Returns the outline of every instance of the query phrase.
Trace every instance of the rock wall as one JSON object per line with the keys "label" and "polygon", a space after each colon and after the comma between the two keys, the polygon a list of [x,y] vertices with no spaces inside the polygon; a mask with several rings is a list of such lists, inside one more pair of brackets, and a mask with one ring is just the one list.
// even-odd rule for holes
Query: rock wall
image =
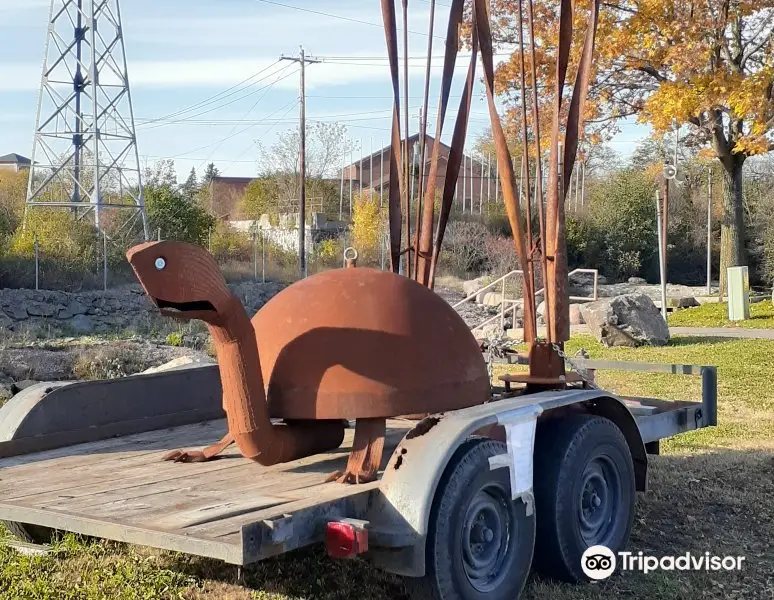
{"label": "rock wall", "polygon": [[[139,286],[128,286],[105,291],[91,291],[76,293],[53,291],[17,289],[0,289],[0,330],[18,331],[27,327],[48,327],[53,330],[76,334],[87,334],[139,327],[160,316]],[[253,314],[266,302],[283,288],[283,284],[271,283],[262,284],[249,282],[232,285],[232,291],[241,298],[249,314]]]}

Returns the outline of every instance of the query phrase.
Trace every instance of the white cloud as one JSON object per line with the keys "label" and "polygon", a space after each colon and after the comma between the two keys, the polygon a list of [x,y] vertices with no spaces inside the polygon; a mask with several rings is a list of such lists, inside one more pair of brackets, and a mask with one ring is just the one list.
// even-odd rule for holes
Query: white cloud
{"label": "white cloud", "polygon": [[50,4],[49,0],[0,0],[0,12],[13,12],[29,10],[38,10],[45,7],[48,7]]}

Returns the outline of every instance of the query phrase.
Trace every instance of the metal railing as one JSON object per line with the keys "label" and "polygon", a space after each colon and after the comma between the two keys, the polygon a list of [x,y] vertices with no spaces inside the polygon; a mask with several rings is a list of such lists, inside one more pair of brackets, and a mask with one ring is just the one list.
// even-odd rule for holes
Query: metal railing
{"label": "metal railing", "polygon": [[[456,309],[485,292],[490,290],[500,284],[500,309],[499,313],[474,326],[471,330],[478,330],[494,322],[499,318],[501,326],[504,330],[505,318],[510,313],[515,313],[516,309],[521,302],[521,298],[506,298],[507,280],[517,276],[523,277],[523,270],[513,270],[492,282],[480,288],[452,306]],[[586,273],[593,275],[593,293],[592,297],[584,296],[569,296],[570,301],[583,302],[596,301],[598,297],[598,269],[577,268],[568,274],[568,278],[575,274]],[[545,291],[544,287],[534,292],[534,297],[543,296]]]}

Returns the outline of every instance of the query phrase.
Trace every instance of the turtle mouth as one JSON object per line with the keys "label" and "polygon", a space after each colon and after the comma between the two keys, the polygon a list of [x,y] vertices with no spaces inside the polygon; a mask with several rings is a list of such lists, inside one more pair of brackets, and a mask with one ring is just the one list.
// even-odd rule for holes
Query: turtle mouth
{"label": "turtle mouth", "polygon": [[189,316],[194,317],[193,312],[197,315],[211,314],[217,314],[215,307],[211,302],[205,300],[186,302],[174,302],[157,298],[153,298],[161,313],[168,316],[185,317]]}

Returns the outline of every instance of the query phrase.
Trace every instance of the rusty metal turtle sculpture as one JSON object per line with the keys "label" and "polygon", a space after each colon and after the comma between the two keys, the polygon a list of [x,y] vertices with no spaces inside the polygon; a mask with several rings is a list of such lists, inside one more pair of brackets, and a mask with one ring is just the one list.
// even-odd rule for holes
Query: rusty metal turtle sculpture
{"label": "rusty metal turtle sculpture", "polygon": [[[212,335],[219,364],[229,433],[221,442],[201,452],[177,451],[167,458],[184,462],[208,460],[234,442],[243,456],[265,465],[286,462],[339,447],[343,439],[345,420],[357,420],[353,448],[346,471],[336,477],[344,482],[365,482],[375,478],[381,463],[387,418],[413,413],[436,413],[480,404],[488,400],[490,388],[486,365],[478,344],[462,319],[439,295],[412,280],[392,273],[365,268],[336,269],[294,283],[273,298],[250,320],[240,300],[230,291],[213,257],[201,247],[177,242],[150,242],[131,249],[126,256],[144,289],[163,314],[184,320],[199,319],[206,323]],[[284,419],[282,424],[272,424],[270,418]]]}

